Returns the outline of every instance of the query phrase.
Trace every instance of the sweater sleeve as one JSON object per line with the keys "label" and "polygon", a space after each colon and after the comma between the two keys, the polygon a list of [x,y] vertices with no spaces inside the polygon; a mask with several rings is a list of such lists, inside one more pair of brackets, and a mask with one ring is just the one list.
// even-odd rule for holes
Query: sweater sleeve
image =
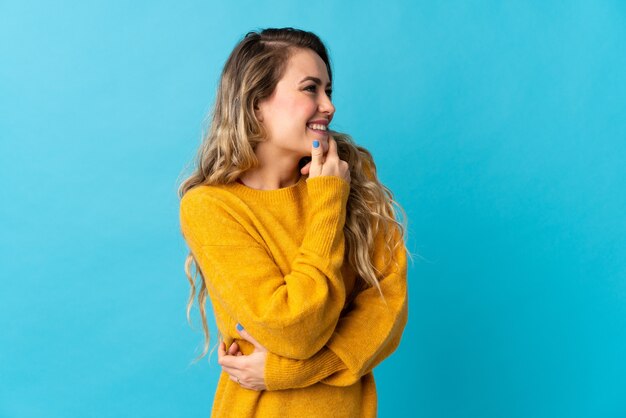
{"label": "sweater sleeve", "polygon": [[332,176],[321,176],[306,180],[310,206],[306,223],[306,231],[297,256],[292,260],[290,272],[286,275],[282,273],[251,227],[240,220],[240,214],[221,200],[202,190],[192,189],[181,200],[181,227],[184,236],[202,272],[212,303],[221,307],[234,321],[239,323],[269,350],[281,356],[297,359],[308,358],[320,350],[332,335],[345,299],[345,291],[341,268],[344,256],[344,240],[343,229],[346,213],[346,205],[350,184],[340,178]]}
{"label": "sweater sleeve", "polygon": [[[278,390],[304,387],[320,382],[334,386],[345,386],[353,384],[386,358],[397,348],[408,317],[406,249],[404,245],[399,245],[395,253],[397,267],[392,263],[379,280],[385,300],[381,298],[376,288],[367,288],[357,295],[350,310],[341,317],[333,334],[327,345],[309,359],[299,360],[283,357],[272,352],[268,353],[265,369],[265,379],[268,390]],[[384,242],[379,235],[377,242],[374,263],[377,268],[381,265]]]}

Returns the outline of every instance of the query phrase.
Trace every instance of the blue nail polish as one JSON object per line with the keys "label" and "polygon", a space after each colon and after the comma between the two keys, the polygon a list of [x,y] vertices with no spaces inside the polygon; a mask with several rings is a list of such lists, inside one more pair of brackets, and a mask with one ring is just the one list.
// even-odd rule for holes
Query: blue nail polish
{"label": "blue nail polish", "polygon": [[242,331],[244,329],[242,325],[238,323],[237,323],[236,327],[238,331]]}
{"label": "blue nail polish", "polygon": [[319,146],[319,141],[315,140],[314,142],[313,140],[313,146],[314,148],[318,148]]}

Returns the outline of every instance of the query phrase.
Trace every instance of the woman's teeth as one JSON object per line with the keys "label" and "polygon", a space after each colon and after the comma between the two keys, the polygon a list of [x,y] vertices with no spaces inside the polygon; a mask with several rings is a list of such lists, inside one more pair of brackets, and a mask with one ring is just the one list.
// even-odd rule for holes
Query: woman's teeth
{"label": "woman's teeth", "polygon": [[327,131],[327,127],[326,125],[318,124],[308,124],[307,126],[312,129],[316,130]]}

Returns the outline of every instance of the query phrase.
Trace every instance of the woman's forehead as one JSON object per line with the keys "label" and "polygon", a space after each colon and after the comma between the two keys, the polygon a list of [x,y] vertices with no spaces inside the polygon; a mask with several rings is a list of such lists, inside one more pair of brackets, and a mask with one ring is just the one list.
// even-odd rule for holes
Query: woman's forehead
{"label": "woman's forehead", "polygon": [[308,50],[299,50],[293,54],[290,58],[283,78],[298,83],[305,81],[307,77],[312,77],[320,80],[325,85],[329,84],[330,82],[326,66],[323,60],[315,52]]}

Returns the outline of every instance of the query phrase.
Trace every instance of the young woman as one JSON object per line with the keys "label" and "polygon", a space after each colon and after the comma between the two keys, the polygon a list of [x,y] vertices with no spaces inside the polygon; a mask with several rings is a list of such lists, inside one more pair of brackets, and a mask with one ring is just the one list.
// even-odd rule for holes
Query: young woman
{"label": "young woman", "polygon": [[378,181],[372,155],[345,135],[328,130],[336,110],[331,101],[332,72],[326,48],[315,34],[290,28],[249,32],[230,54],[222,73],[209,132],[199,150],[195,172],[180,185],[180,216],[182,232],[191,250],[185,266],[191,286],[187,315],[197,292],[191,265],[201,272],[198,300],[205,336],[204,356],[208,352],[209,340],[205,308],[207,293],[211,300],[220,336],[219,363],[223,368],[213,405],[213,417],[376,417],[377,401],[372,369],[397,348],[407,319],[406,252],[403,225],[396,220],[391,192]]}

